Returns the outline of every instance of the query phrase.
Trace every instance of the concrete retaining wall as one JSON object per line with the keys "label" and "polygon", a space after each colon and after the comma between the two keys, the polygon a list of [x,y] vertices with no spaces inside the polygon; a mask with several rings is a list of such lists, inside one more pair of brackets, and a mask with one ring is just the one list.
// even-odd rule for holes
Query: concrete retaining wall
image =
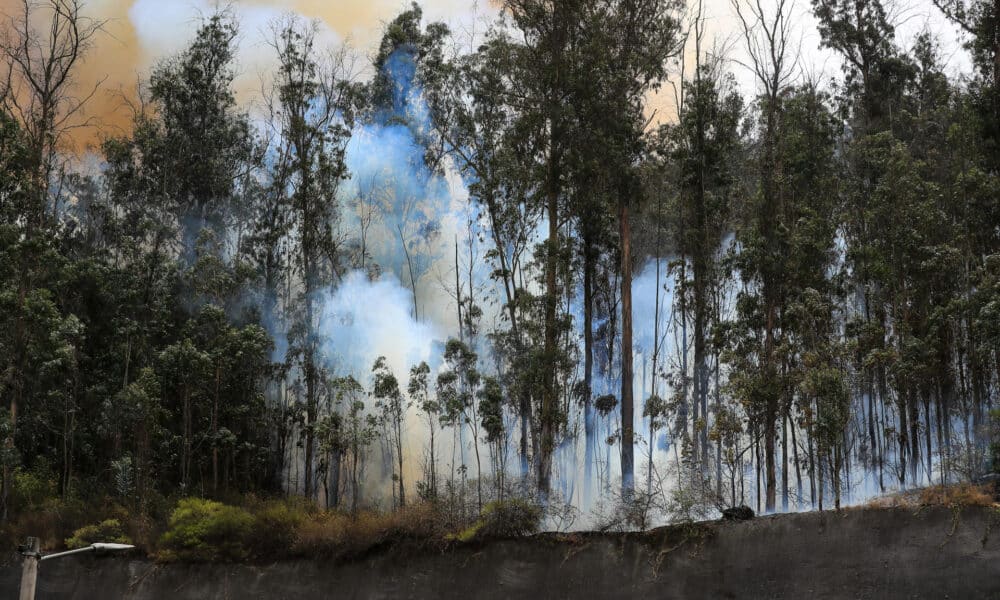
{"label": "concrete retaining wall", "polygon": [[[239,565],[158,565],[148,561],[93,557],[68,558],[40,564],[38,600],[82,600],[125,598],[137,600],[419,598],[435,599],[508,598],[572,598],[576,600],[631,597],[677,599],[724,598],[808,599],[813,598],[888,599],[1000,599],[1000,512],[989,508],[929,509],[856,509],[835,513],[810,513],[760,518],[744,523],[723,523],[659,529],[645,534],[553,534],[432,551],[401,547],[389,548],[344,565],[302,560],[263,566]],[[12,562],[0,570],[0,598],[15,598],[20,567]]]}

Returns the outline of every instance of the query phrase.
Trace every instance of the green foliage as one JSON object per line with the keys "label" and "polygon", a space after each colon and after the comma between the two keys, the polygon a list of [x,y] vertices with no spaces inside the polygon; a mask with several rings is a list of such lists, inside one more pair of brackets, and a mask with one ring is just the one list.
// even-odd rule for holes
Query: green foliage
{"label": "green foliage", "polygon": [[453,427],[469,421],[469,412],[472,408],[474,399],[481,377],[476,367],[477,355],[459,340],[452,338],[446,344],[444,357],[447,367],[437,376],[437,390],[438,402],[442,405],[441,425]]}
{"label": "green foliage", "polygon": [[503,440],[505,433],[503,403],[504,399],[502,389],[498,380],[492,377],[486,377],[483,381],[483,386],[479,393],[479,413],[482,420],[481,424],[488,443],[495,444]]}
{"label": "green foliage", "polygon": [[387,25],[373,64],[376,74],[369,94],[372,105],[379,111],[389,112],[392,108],[393,102],[408,102],[409,99],[397,99],[396,83],[393,79],[393,73],[387,70],[387,64],[396,52],[412,53],[412,58],[408,57],[402,60],[413,60],[418,68],[418,76],[432,88],[435,84],[433,78],[440,73],[446,39],[450,32],[444,23],[431,23],[421,32],[421,24],[423,12],[418,3],[412,2],[409,9],[403,11]]}
{"label": "green foliage", "polygon": [[166,196],[176,203],[185,219],[182,223],[185,244],[192,251],[203,225],[221,233],[229,201],[234,191],[233,167],[248,160],[252,144],[247,117],[237,111],[232,85],[235,73],[233,66],[236,50],[237,24],[232,14],[217,11],[202,22],[190,46],[178,56],[160,63],[150,76],[150,94],[158,109],[156,128],[150,130],[152,140],[136,136],[141,165],[166,188]]}
{"label": "green foliage", "polygon": [[25,510],[40,510],[49,500],[57,495],[57,483],[55,474],[41,460],[34,470],[17,469],[13,477],[12,502]]}
{"label": "green foliage", "polygon": [[376,400],[376,406],[382,413],[382,417],[385,422],[394,428],[401,428],[407,406],[400,390],[398,381],[392,372],[384,356],[378,358],[373,368],[374,373],[372,394]]}
{"label": "green foliage", "polygon": [[201,498],[185,498],[180,501],[170,516],[167,529],[159,541],[158,559],[169,561],[194,561],[201,562],[243,560],[249,555],[248,541],[255,525],[254,517],[244,509]]}
{"label": "green foliage", "polygon": [[117,519],[107,519],[97,524],[85,526],[74,531],[73,535],[65,540],[65,544],[68,549],[82,548],[98,542],[105,543],[133,544],[131,538],[127,535],[121,522]]}

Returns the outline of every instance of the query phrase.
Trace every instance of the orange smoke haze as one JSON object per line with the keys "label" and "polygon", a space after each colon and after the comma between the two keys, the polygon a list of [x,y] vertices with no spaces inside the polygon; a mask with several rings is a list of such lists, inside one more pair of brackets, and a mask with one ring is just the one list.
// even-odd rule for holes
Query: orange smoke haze
{"label": "orange smoke haze", "polygon": [[[348,43],[365,57],[379,41],[384,24],[410,5],[410,0],[236,0],[227,4],[209,0],[84,0],[83,11],[86,17],[105,22],[104,29],[76,71],[76,96],[86,95],[99,83],[100,89],[87,104],[84,119],[90,119],[94,125],[76,130],[74,140],[78,150],[92,149],[105,136],[122,134],[129,129],[132,115],[127,102],[135,97],[137,82],[145,79],[156,61],[182,50],[190,40],[200,18],[220,6],[229,8],[236,14],[241,26],[240,48],[236,86],[241,103],[251,102],[260,89],[262,74],[266,69],[269,52],[264,41],[269,21],[289,12],[320,21],[322,41],[332,44]],[[445,21],[459,34],[495,12],[491,0],[422,0],[425,19]],[[10,17],[22,14],[22,0],[0,0],[0,22],[5,29]]]}
{"label": "orange smoke haze", "polygon": [[[126,99],[134,99],[137,82],[145,79],[156,61],[181,51],[191,39],[200,18],[220,6],[230,8],[242,25],[235,86],[240,102],[247,106],[257,98],[272,59],[265,41],[269,21],[291,12],[320,22],[320,44],[346,44],[357,50],[362,64],[380,39],[384,24],[409,6],[411,0],[230,0],[110,0],[83,0],[85,16],[105,22],[104,29],[76,72],[77,95],[87,94],[100,82],[100,89],[88,103],[85,118],[92,120],[94,125],[74,131],[77,150],[92,148],[102,137],[127,132],[132,118]],[[746,95],[753,95],[754,80],[746,65],[739,25],[728,0],[704,0],[706,45],[723,49],[740,88]],[[468,46],[473,32],[481,33],[497,12],[498,0],[421,0],[426,21],[443,21],[451,27],[457,44]],[[969,60],[957,49],[959,45],[954,28],[944,23],[930,0],[914,0],[898,30],[897,39],[904,47],[917,31],[927,28],[939,33],[950,67],[967,72]],[[819,51],[819,36],[807,2],[800,2],[793,9],[802,52],[797,66],[813,75],[831,76],[839,73],[839,61],[828,51]],[[669,83],[648,98],[647,111],[653,124],[673,119],[676,111],[673,88]],[[20,14],[23,0],[0,0],[0,28],[5,27],[10,14]],[[684,54],[689,75],[694,66],[691,43]],[[676,84],[679,74],[672,77]]]}

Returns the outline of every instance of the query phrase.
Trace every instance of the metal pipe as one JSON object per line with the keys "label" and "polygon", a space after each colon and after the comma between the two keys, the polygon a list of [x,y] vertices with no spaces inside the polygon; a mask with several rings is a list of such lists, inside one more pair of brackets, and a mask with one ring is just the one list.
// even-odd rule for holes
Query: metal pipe
{"label": "metal pipe", "polygon": [[39,560],[43,561],[55,558],[57,558],[69,555],[95,551],[97,549],[92,545],[87,547],[51,554],[41,556]]}

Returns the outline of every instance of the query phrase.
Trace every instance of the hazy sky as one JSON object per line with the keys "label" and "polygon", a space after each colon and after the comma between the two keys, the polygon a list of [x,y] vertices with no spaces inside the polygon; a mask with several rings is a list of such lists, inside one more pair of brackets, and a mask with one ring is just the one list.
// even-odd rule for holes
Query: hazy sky
{"label": "hazy sky", "polygon": [[[139,78],[144,77],[155,60],[181,50],[190,40],[201,16],[211,13],[220,3],[213,0],[85,0],[85,10],[90,17],[107,20],[106,31],[89,54],[77,79],[81,87],[91,86],[105,77],[104,87],[129,93]],[[346,43],[356,48],[363,62],[378,41],[384,24],[409,5],[409,0],[236,0],[227,4],[238,14],[242,28],[237,85],[241,101],[252,102],[258,95],[262,79],[271,62],[271,52],[264,42],[269,21],[291,11],[320,21],[322,29],[321,40],[328,44]],[[929,0],[909,0],[889,7],[898,26],[900,42],[905,45],[916,32],[928,27],[942,37],[942,50],[952,73],[967,69],[968,61],[957,42],[955,29],[940,16]],[[426,19],[446,21],[460,40],[468,41],[474,33],[483,31],[496,11],[494,0],[423,0]],[[743,88],[751,88],[753,81],[748,71],[739,65],[743,50],[730,0],[704,0],[710,38],[717,44],[728,48],[727,55],[734,59],[731,68]],[[810,13],[808,0],[798,0],[793,9],[799,16],[799,37],[803,54],[802,67],[814,75],[836,76],[839,72],[839,60],[829,53],[818,50],[819,39]],[[127,111],[121,110],[121,99],[109,91],[92,100],[91,111],[109,131],[128,126]],[[668,88],[650,103],[660,119],[672,115],[672,91]],[[0,0],[0,13],[9,14],[18,10],[21,0]]]}

